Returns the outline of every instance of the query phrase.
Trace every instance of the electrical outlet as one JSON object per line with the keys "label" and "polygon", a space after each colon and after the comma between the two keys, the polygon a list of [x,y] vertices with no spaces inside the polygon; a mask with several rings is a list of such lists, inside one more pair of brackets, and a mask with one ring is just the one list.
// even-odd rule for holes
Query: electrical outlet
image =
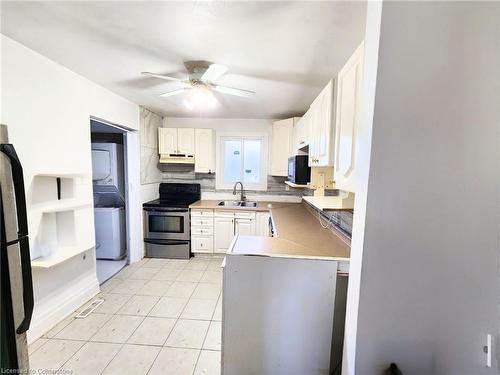
{"label": "electrical outlet", "polygon": [[483,348],[483,350],[486,355],[486,367],[487,367],[491,368],[492,364],[492,335],[487,333],[486,344]]}

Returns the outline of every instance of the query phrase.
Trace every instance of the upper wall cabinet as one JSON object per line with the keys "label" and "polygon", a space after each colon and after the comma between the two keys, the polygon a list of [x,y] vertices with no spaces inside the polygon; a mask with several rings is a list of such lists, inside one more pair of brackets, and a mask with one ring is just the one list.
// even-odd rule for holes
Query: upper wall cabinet
{"label": "upper wall cabinet", "polygon": [[195,130],[192,128],[158,128],[159,140],[159,154],[177,154],[194,155],[195,145]]}
{"label": "upper wall cabinet", "polygon": [[326,166],[333,166],[334,121],[333,117],[334,113],[333,109],[334,103],[333,97],[334,93],[334,80],[331,80],[325,87],[311,105],[305,116],[309,118],[310,129],[309,152],[309,166],[313,167]]}
{"label": "upper wall cabinet", "polygon": [[335,124],[335,142],[334,173],[335,187],[342,190],[355,192],[356,151],[357,133],[361,119],[361,98],[363,71],[364,44],[362,43],[357,49],[339,73],[337,77],[336,109]]}
{"label": "upper wall cabinet", "polygon": [[305,115],[298,120],[294,127],[294,146],[295,152],[309,145],[310,141],[310,113],[307,111]]}
{"label": "upper wall cabinet", "polygon": [[271,152],[272,155],[271,160],[271,175],[276,176],[288,176],[288,158],[294,154],[294,126],[300,118],[290,118],[283,120],[277,121],[273,123],[272,147]]}
{"label": "upper wall cabinet", "polygon": [[177,154],[177,128],[158,128],[158,138],[159,154]]}
{"label": "upper wall cabinet", "polygon": [[215,172],[214,159],[214,148],[213,129],[195,129],[195,173],[211,173]]}

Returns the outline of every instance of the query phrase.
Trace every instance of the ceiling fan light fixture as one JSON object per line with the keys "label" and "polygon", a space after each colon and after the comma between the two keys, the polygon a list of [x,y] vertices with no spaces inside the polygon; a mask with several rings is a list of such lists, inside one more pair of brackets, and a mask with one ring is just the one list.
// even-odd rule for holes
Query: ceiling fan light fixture
{"label": "ceiling fan light fixture", "polygon": [[217,101],[211,90],[204,87],[196,87],[198,88],[192,89],[188,99],[185,99],[183,102],[185,107],[190,110],[196,109],[200,110],[209,109],[214,109],[217,105]]}

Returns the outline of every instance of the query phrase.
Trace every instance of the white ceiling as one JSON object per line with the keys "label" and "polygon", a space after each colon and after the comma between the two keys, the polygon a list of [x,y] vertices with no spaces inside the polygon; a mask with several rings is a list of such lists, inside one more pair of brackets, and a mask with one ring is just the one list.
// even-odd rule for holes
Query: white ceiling
{"label": "white ceiling", "polygon": [[[335,75],[363,38],[366,6],[365,2],[259,2],[194,1],[190,2],[75,2],[71,1],[9,2],[1,1],[1,32],[34,50],[120,95],[163,115],[183,117],[266,118],[282,118],[303,113],[328,80]],[[204,60],[224,64],[229,67],[228,73],[219,80],[219,84],[256,91],[256,98],[242,98],[215,93],[219,103],[216,109],[202,113],[189,111],[182,104],[182,95],[161,99],[158,94],[177,88],[179,84],[141,76],[140,71],[146,71],[183,76],[184,69],[183,60]]]}

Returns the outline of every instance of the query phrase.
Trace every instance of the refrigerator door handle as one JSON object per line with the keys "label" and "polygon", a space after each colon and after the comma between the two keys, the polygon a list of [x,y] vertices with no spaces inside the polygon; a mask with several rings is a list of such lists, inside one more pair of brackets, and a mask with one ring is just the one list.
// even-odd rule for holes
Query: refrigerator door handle
{"label": "refrigerator door handle", "polygon": [[21,264],[23,287],[24,316],[23,320],[16,331],[19,334],[26,332],[29,328],[32,316],[34,305],[33,289],[31,263],[28,235],[28,230],[26,204],[22,165],[19,160],[13,145],[11,144],[0,144],[0,151],[6,155],[9,159],[11,164],[11,169],[15,195],[18,227],[18,240],[20,251]]}

